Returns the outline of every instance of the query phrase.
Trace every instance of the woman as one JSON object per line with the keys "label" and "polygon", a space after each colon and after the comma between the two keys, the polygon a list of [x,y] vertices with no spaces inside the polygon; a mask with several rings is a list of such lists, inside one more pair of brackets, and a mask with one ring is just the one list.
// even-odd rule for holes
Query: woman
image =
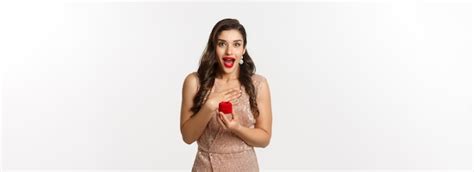
{"label": "woman", "polygon": [[[185,78],[183,85],[180,125],[182,137],[187,144],[191,144],[196,140],[198,144],[198,151],[191,171],[258,171],[259,169],[254,147],[266,147],[270,142],[272,126],[272,118],[270,92],[266,78],[255,73],[255,66],[246,48],[247,43],[246,32],[243,26],[235,19],[223,19],[214,26],[208,40],[207,46],[201,58],[198,71],[190,74]],[[219,102],[232,102],[233,112],[228,115],[218,111]]]}

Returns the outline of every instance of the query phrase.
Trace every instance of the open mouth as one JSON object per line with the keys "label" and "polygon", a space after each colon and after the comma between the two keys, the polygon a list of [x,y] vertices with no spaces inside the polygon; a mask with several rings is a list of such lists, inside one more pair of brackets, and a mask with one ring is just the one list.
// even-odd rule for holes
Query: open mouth
{"label": "open mouth", "polygon": [[226,68],[230,68],[233,67],[235,60],[235,58],[231,57],[223,57],[223,63]]}

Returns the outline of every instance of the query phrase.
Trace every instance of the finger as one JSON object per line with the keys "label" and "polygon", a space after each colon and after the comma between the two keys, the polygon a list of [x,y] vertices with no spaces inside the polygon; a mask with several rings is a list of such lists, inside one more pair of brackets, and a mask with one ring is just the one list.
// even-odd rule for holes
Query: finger
{"label": "finger", "polygon": [[227,116],[226,118],[227,115],[222,114],[223,121],[226,126],[228,126],[230,123],[231,122],[228,118]]}
{"label": "finger", "polygon": [[237,119],[237,114],[235,112],[233,108],[232,110],[232,119],[233,121],[236,117]]}
{"label": "finger", "polygon": [[229,88],[231,89],[228,89],[222,92],[224,95],[228,94],[232,94],[232,92],[238,91],[238,90],[234,88]]}
{"label": "finger", "polygon": [[230,97],[230,96],[234,94],[234,91],[232,90],[228,90],[226,91],[225,91],[220,94],[221,100],[222,101],[228,101]]}
{"label": "finger", "polygon": [[223,99],[223,101],[229,101],[236,98],[233,97],[235,96],[225,96]]}
{"label": "finger", "polygon": [[224,129],[228,129],[228,126],[229,124],[226,120],[225,114],[220,114],[220,119]]}
{"label": "finger", "polygon": [[232,98],[236,96],[239,96],[240,94],[240,92],[238,91],[231,91],[233,92],[229,92],[223,95],[223,96],[225,99]]}
{"label": "finger", "polygon": [[235,94],[240,93],[243,91],[240,89],[236,88],[232,88],[230,89],[225,93],[228,94]]}
{"label": "finger", "polygon": [[223,116],[226,118],[230,123],[233,119],[233,114],[227,114]]}
{"label": "finger", "polygon": [[222,112],[218,112],[217,117],[219,118],[217,119],[220,124],[221,124],[223,128],[227,128],[228,127],[224,124],[223,119],[223,113]]}
{"label": "finger", "polygon": [[229,94],[224,96],[224,100],[227,101],[238,98],[242,95],[241,94],[240,92],[235,92],[231,94]]}
{"label": "finger", "polygon": [[222,117],[219,117],[219,120],[218,118],[219,122],[220,126],[221,125],[223,129],[227,129],[227,127],[224,123]]}
{"label": "finger", "polygon": [[240,92],[236,92],[238,93],[233,94],[231,98],[233,99],[238,98],[243,94]]}

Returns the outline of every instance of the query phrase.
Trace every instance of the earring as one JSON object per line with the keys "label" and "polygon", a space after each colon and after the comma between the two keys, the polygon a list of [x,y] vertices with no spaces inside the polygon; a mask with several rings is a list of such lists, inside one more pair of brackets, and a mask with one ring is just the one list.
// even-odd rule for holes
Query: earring
{"label": "earring", "polygon": [[240,66],[241,65],[244,63],[243,58],[244,57],[242,57],[239,62]]}

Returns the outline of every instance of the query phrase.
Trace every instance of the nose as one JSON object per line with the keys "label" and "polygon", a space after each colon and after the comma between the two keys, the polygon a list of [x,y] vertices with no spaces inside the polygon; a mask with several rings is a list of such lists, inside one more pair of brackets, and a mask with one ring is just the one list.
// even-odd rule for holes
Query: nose
{"label": "nose", "polygon": [[226,55],[228,55],[232,54],[232,51],[230,46],[229,45],[226,49],[226,53],[225,51]]}

